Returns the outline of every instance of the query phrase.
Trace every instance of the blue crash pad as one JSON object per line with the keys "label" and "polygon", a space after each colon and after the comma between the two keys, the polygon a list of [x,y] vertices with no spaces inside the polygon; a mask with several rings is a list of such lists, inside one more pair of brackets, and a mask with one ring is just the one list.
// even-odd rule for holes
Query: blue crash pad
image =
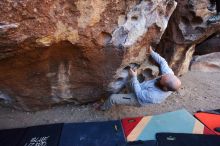
{"label": "blue crash pad", "polygon": [[124,146],[157,146],[157,144],[156,140],[151,140],[147,141],[139,141],[129,142],[123,145]]}
{"label": "blue crash pad", "polygon": [[97,122],[77,123],[70,123],[64,124],[62,131],[61,137],[60,141],[59,146],[118,146],[123,144],[126,143],[125,140],[123,130],[120,121],[107,121],[105,122]]}

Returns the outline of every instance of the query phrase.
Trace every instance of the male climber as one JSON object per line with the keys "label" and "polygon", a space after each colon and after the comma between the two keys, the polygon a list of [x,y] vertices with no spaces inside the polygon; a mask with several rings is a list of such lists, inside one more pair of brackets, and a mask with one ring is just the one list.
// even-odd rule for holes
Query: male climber
{"label": "male climber", "polygon": [[220,0],[210,0],[210,6],[208,6],[208,10],[213,11],[214,11],[216,7],[216,11],[217,11],[215,15],[210,17],[207,22],[208,24],[212,24],[215,23],[220,22]]}
{"label": "male climber", "polygon": [[173,71],[172,70],[168,65],[165,59],[161,57],[158,53],[154,52],[150,46],[150,54],[155,61],[159,64],[160,68],[161,76],[158,77],[152,80],[146,81],[140,83],[137,78],[137,71],[131,68],[130,69],[131,83],[131,87],[134,93],[126,94],[112,94],[104,103],[100,108],[100,110],[106,110],[110,109],[113,105],[125,105],[140,106],[144,106],[149,104],[160,103],[166,99],[172,92],[172,91],[176,91],[180,88],[181,84],[181,81],[175,76]]}

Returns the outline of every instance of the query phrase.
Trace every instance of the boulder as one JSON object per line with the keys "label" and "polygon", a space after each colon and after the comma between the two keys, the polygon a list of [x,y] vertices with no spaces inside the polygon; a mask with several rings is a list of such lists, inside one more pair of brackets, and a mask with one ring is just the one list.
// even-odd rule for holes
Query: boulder
{"label": "boulder", "polygon": [[14,1],[2,0],[0,3],[0,59],[0,94],[1,104],[11,106],[21,110],[32,111],[48,108],[54,105],[67,103],[72,103],[76,105],[95,101],[103,97],[108,92],[118,93],[123,89],[129,79],[127,70],[128,66],[134,67],[138,68],[139,76],[147,77],[158,74],[158,67],[153,64],[148,60],[149,56],[148,49],[149,45],[159,43],[162,36],[167,27],[169,19],[177,4],[174,0],[149,0],[143,1],[135,0],[109,1],[95,0],[79,1],[56,0],[26,1]]}
{"label": "boulder", "polygon": [[195,50],[195,46],[201,43],[214,34],[218,33],[220,29],[220,23],[208,25],[207,21],[211,16],[216,14],[216,12],[210,12],[207,8],[209,4],[210,0],[177,0],[178,5],[170,19],[168,26],[158,46],[160,52],[166,59],[169,63],[170,66],[174,71],[176,75],[181,75],[187,72]]}
{"label": "boulder", "polygon": [[194,56],[194,57],[191,64],[190,69],[191,71],[195,71],[210,72],[220,72],[220,52],[215,52],[213,53],[212,53],[204,55],[198,56]]}

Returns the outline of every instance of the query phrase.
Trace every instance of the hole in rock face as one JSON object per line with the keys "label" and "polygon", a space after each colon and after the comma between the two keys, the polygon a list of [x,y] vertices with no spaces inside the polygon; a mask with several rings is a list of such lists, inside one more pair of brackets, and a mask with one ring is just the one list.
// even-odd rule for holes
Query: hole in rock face
{"label": "hole in rock face", "polygon": [[139,64],[135,63],[131,63],[129,64],[130,68],[135,69],[137,69],[141,66]]}
{"label": "hole in rock face", "polygon": [[142,74],[146,80],[152,79],[153,78],[152,71],[152,70],[148,68],[146,69],[142,72]]}
{"label": "hole in rock face", "polygon": [[138,16],[135,15],[131,17],[131,20],[136,21],[138,20]]}
{"label": "hole in rock face", "polygon": [[182,22],[187,25],[191,24],[190,23],[187,17],[183,16],[184,17],[181,17]]}
{"label": "hole in rock face", "polygon": [[143,82],[144,82],[145,78],[142,74],[139,74],[138,77],[138,79],[140,83]]}
{"label": "hole in rock face", "polygon": [[149,69],[145,69],[142,74],[145,76],[147,76],[151,75],[152,71]]}
{"label": "hole in rock face", "polygon": [[195,30],[201,32],[205,32],[205,28],[201,27],[196,27]]}
{"label": "hole in rock face", "polygon": [[116,80],[118,81],[123,81],[125,79],[121,77]]}
{"label": "hole in rock face", "polygon": [[203,23],[203,19],[201,17],[195,16],[192,20],[192,24],[199,24]]}
{"label": "hole in rock face", "polygon": [[130,68],[130,66],[127,66],[123,69],[125,70],[129,70]]}
{"label": "hole in rock face", "polygon": [[124,68],[124,70],[128,70],[129,72],[130,68],[134,69],[137,69],[141,66],[139,64],[135,63],[130,63],[129,65]]}
{"label": "hole in rock face", "polygon": [[106,32],[101,32],[98,37],[98,43],[103,46],[105,46],[109,44],[112,38],[111,34]]}
{"label": "hole in rock face", "polygon": [[161,9],[159,9],[158,12],[160,16],[163,16],[164,15],[164,11]]}

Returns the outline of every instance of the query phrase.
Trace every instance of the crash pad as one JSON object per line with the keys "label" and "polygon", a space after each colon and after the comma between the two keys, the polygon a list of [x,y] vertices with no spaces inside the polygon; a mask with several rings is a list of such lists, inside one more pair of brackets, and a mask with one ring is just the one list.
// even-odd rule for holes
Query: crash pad
{"label": "crash pad", "polygon": [[220,132],[215,131],[215,128],[219,127],[220,129],[220,114],[208,113],[204,112],[200,112],[193,115],[205,125],[213,132],[218,135],[220,135]]}
{"label": "crash pad", "polygon": [[174,133],[157,133],[156,136],[158,146],[219,146],[220,144],[220,136],[214,135],[210,135],[196,134],[192,134]]}
{"label": "crash pad", "polygon": [[94,122],[76,123],[68,123],[64,124],[62,132],[60,141],[59,146],[76,146],[74,145],[81,146],[114,146],[121,145],[125,143],[126,143],[124,136],[123,130],[121,124],[121,123],[118,119],[118,121]]}
{"label": "crash pad", "polygon": [[61,132],[62,130],[63,124],[53,124],[49,125],[45,125],[39,126],[28,127],[25,132],[21,141],[20,141],[18,146],[58,146]]}
{"label": "crash pad", "polygon": [[24,135],[26,129],[24,128],[17,128],[15,129],[10,129],[4,130],[0,130],[0,145],[3,146],[17,146],[20,141],[21,140],[23,135]]}
{"label": "crash pad", "polygon": [[213,109],[213,110],[199,111],[198,110],[198,114],[200,112],[206,113],[219,114],[220,116],[220,109]]}
{"label": "crash pad", "polygon": [[220,109],[216,109],[211,111],[209,111],[215,113],[216,114],[220,114]]}
{"label": "crash pad", "polygon": [[155,134],[159,132],[166,132],[187,133],[192,133],[203,134],[205,129],[206,129],[204,125],[196,119],[189,113],[184,109],[183,109],[175,111],[153,116],[147,116],[135,118],[128,118],[122,119],[122,123],[125,134],[128,142],[129,141],[133,141],[140,140],[144,141],[149,140],[155,140]]}
{"label": "crash pad", "polygon": [[128,142],[125,144],[120,146],[157,146],[157,144],[156,140],[151,140],[149,141],[140,141]]}

